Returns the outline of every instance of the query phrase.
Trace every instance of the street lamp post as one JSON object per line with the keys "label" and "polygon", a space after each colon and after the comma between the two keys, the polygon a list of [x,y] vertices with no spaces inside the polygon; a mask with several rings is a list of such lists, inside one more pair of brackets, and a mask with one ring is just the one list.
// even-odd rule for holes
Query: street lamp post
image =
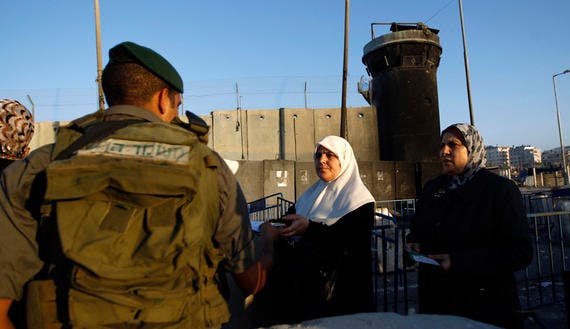
{"label": "street lamp post", "polygon": [[553,82],[555,101],[555,103],[557,118],[559,137],[561,153],[563,170],[564,180],[564,185],[568,185],[569,181],[568,180],[568,174],[566,164],[565,150],[564,148],[562,134],[558,104],[556,85],[555,79],[557,76],[565,74],[570,73],[570,70],[566,70],[560,73],[554,74],[552,78]]}
{"label": "street lamp post", "polygon": [[462,34],[463,45],[464,55],[464,61],[466,77],[467,91],[469,109],[470,117],[470,124],[474,126],[475,125],[474,112],[472,103],[471,90],[470,77],[469,64],[467,50],[465,31],[464,24],[463,9],[463,5],[462,0],[459,0],[460,17]]}

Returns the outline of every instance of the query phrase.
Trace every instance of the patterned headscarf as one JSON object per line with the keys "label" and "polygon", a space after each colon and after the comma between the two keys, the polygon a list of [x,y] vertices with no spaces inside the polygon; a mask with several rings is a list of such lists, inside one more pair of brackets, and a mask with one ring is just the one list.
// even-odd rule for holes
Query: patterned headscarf
{"label": "patterned headscarf", "polygon": [[442,131],[442,135],[447,132],[452,134],[462,141],[462,142],[467,149],[468,154],[468,158],[466,166],[462,174],[452,176],[449,189],[454,189],[464,184],[472,178],[476,172],[485,167],[486,161],[486,153],[482,137],[475,127],[466,123],[460,123],[454,124]]}
{"label": "patterned headscarf", "polygon": [[0,102],[0,137],[1,147],[0,158],[15,160],[24,158],[29,153],[29,144],[32,138],[34,131],[34,122],[31,114],[26,107],[17,101],[3,98]]}

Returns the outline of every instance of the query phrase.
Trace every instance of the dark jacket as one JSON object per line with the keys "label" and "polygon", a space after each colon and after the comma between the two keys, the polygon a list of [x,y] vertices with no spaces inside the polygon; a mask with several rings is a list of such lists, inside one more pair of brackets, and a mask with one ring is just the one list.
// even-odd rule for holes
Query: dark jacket
{"label": "dark jacket", "polygon": [[437,266],[421,264],[419,278],[419,312],[426,313],[455,314],[505,327],[515,327],[519,325],[515,311],[519,308],[516,284],[513,272],[525,268],[532,260],[532,245],[520,191],[510,180],[481,168],[470,181],[452,191],[446,191],[448,177],[443,175],[427,183],[417,205],[416,215],[412,225],[412,232],[408,238],[408,242],[418,242],[422,254],[451,254],[451,266],[449,272],[445,273]]}
{"label": "dark jacket", "polygon": [[374,217],[374,203],[370,202],[344,216],[334,224],[329,226],[311,221],[306,232],[295,241],[283,239],[276,241],[275,248],[274,265],[264,289],[256,296],[252,317],[254,326],[268,326],[281,323],[293,323],[315,318],[338,315],[374,311],[372,283],[371,250],[370,238]]}
{"label": "dark jacket", "polygon": [[0,171],[1,173],[4,169],[5,168],[13,162],[14,160],[2,158],[0,158]]}

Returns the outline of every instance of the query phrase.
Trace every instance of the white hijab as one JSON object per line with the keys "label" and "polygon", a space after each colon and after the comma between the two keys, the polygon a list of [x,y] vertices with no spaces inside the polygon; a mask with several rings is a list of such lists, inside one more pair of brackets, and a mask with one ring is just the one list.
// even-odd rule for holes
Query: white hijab
{"label": "white hijab", "polygon": [[316,151],[320,145],[333,152],[337,155],[340,162],[341,168],[339,175],[330,182],[326,182],[320,179],[306,190],[299,198],[295,205],[296,213],[316,222],[322,223],[326,225],[332,225],[345,215],[365,204],[375,200],[360,178],[358,166],[352,149],[349,143],[343,138],[336,136],[327,136],[317,143],[315,150]]}

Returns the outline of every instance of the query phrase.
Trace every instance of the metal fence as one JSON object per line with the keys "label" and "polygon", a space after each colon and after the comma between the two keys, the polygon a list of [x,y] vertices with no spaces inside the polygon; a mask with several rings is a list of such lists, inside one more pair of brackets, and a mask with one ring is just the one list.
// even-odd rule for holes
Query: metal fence
{"label": "metal fence", "polygon": [[[570,211],[550,211],[560,207],[555,204],[560,201],[548,195],[523,195],[530,231],[533,241],[534,255],[532,263],[525,269],[515,273],[522,309],[529,311],[530,317],[535,309],[556,303],[567,302],[564,288],[570,288],[570,274],[567,254],[570,243]],[[373,284],[377,311],[394,312],[405,315],[416,312],[417,306],[417,265],[404,264],[404,253],[405,237],[409,230],[409,223],[415,212],[416,200],[412,199],[377,201],[374,228],[372,234],[372,247],[374,280]],[[283,198],[281,192],[249,203],[250,221],[257,222],[281,218],[294,203]]]}
{"label": "metal fence", "polygon": [[[373,233],[372,248],[373,252],[374,288],[378,311],[388,311],[403,314],[414,313],[417,307],[417,265],[407,266],[404,262],[403,250],[405,242],[405,236],[409,231],[409,221],[415,210],[415,200],[393,200],[377,202],[376,223]],[[569,260],[567,256],[570,243],[570,211],[545,211],[527,214],[530,232],[533,239],[534,255],[532,263],[525,269],[515,273],[518,286],[522,309],[527,311],[531,317],[534,310],[556,303],[566,302],[565,289],[570,288],[570,273],[567,269]],[[526,196],[525,203],[528,210],[550,210],[556,208],[555,200],[546,196]]]}
{"label": "metal fence", "polygon": [[270,220],[274,220],[279,219],[286,214],[289,208],[295,204],[288,200],[284,199],[282,193],[276,193],[253,201],[248,203],[248,209],[250,221],[255,222],[264,222]]}
{"label": "metal fence", "polygon": [[531,232],[533,237],[534,256],[533,261],[522,273],[516,273],[519,277],[519,293],[523,307],[528,309],[540,307],[546,304],[565,301],[564,286],[564,281],[563,279],[567,272],[568,260],[566,255],[568,251],[568,244],[570,236],[570,211],[560,211],[556,212],[534,213],[527,215]]}
{"label": "metal fence", "polygon": [[376,201],[376,212],[374,228],[372,232],[372,240],[373,270],[374,276],[373,285],[377,310],[396,312],[408,315],[409,304],[416,297],[410,296],[412,282],[408,282],[408,272],[403,263],[403,253],[406,235],[409,229],[409,222],[415,211],[415,200],[411,199],[399,200]]}

